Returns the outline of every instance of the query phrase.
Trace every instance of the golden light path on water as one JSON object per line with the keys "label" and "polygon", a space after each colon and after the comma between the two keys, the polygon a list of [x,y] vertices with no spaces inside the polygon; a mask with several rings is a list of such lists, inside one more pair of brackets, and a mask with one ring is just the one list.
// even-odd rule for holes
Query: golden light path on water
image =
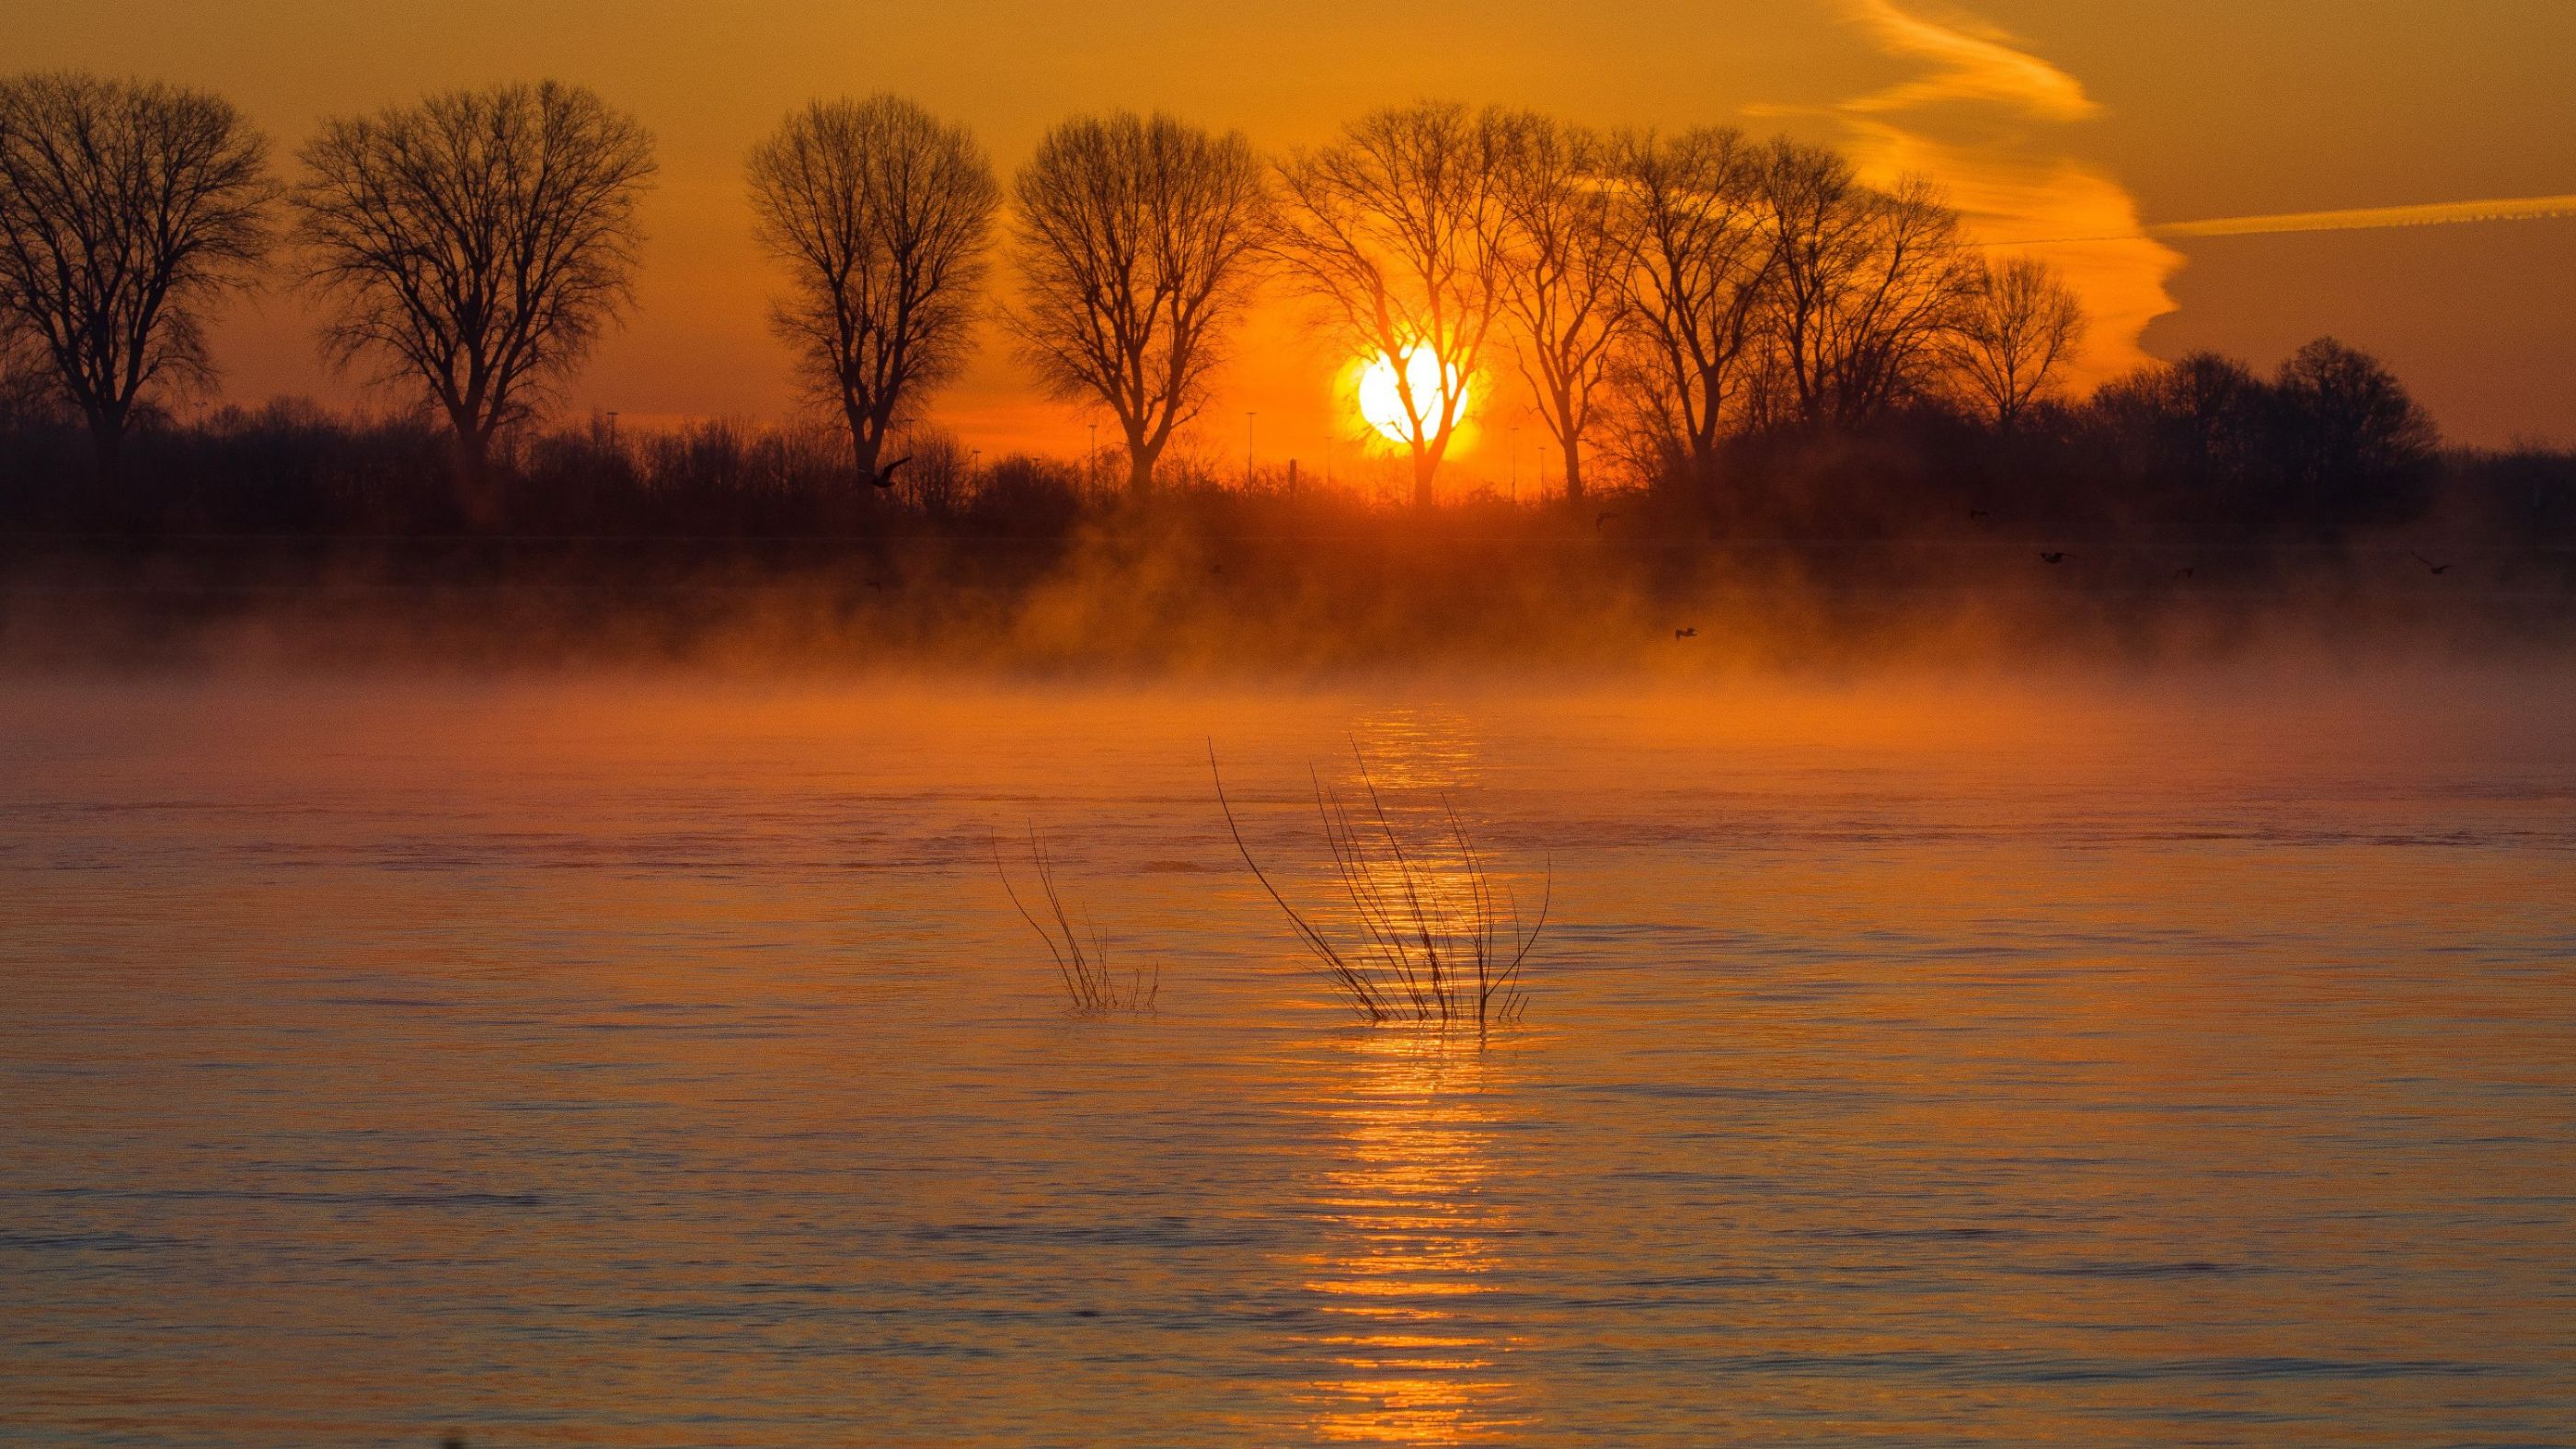
{"label": "golden light path on water", "polygon": [[[1320,1442],[1449,1445],[1508,1440],[1530,1424],[1531,1407],[1518,1403],[1506,1357],[1520,1342],[1480,1308],[1504,1262],[1495,1238],[1505,1226],[1495,1199],[1490,1141],[1498,1128],[1489,1076],[1499,1065],[1472,1035],[1425,1028],[1372,1033],[1350,1054],[1355,1080],[1320,1109],[1341,1151],[1313,1208],[1331,1247],[1297,1265],[1309,1292],[1321,1295],[1323,1328],[1312,1339],[1319,1375],[1306,1387],[1315,1438]],[[1377,711],[1354,722],[1351,749],[1372,782],[1397,795],[1396,829],[1417,840],[1435,839],[1441,827],[1433,809],[1476,785],[1476,727],[1453,710],[1400,708]],[[1432,848],[1411,855],[1419,876],[1392,889],[1417,889],[1442,931],[1454,930],[1472,895],[1459,858]],[[1389,872],[1388,861],[1370,860],[1367,869]]]}
{"label": "golden light path on water", "polygon": [[1312,1263],[1308,1291],[1323,1295],[1325,1330],[1314,1340],[1322,1375],[1310,1387],[1315,1435],[1321,1441],[1437,1445],[1492,1441],[1527,1422],[1512,1411],[1513,1391],[1504,1357],[1515,1344],[1474,1312],[1501,1260],[1492,1240],[1497,1224],[1486,1196],[1491,1107],[1483,1092],[1490,1063],[1474,1042],[1420,1031],[1380,1033],[1364,1040],[1355,1053],[1362,1078],[1326,1114],[1340,1124],[1346,1160],[1327,1176],[1317,1215],[1334,1230],[1338,1250]]}

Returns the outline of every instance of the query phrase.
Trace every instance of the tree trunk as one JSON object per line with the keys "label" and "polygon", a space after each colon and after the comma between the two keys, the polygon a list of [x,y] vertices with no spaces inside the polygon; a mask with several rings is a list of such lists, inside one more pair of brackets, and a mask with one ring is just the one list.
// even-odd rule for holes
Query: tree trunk
{"label": "tree trunk", "polygon": [[93,458],[96,482],[104,488],[115,485],[120,479],[124,425],[124,418],[120,412],[103,409],[91,414],[88,420],[93,446]]}
{"label": "tree trunk", "polygon": [[1717,449],[1712,441],[1694,445],[1690,466],[1690,484],[1704,506],[1713,508],[1717,499],[1719,469],[1717,461]]}
{"label": "tree trunk", "polygon": [[1415,487],[1414,500],[1416,508],[1428,511],[1434,504],[1433,480],[1439,465],[1439,459],[1426,448],[1416,448],[1413,459]]}
{"label": "tree trunk", "polygon": [[857,489],[863,504],[872,504],[879,490],[876,485],[881,455],[882,437],[871,437],[867,416],[853,405],[845,409],[845,417],[850,436]]}
{"label": "tree trunk", "polygon": [[460,509],[472,527],[487,528],[499,522],[498,501],[490,485],[489,468],[490,430],[468,419],[452,419],[452,436],[450,442],[451,479]]}
{"label": "tree trunk", "polygon": [[1568,438],[1562,442],[1564,487],[1567,499],[1572,503],[1578,503],[1585,497],[1581,466],[1581,451],[1578,439]]}
{"label": "tree trunk", "polygon": [[1157,459],[1153,452],[1140,445],[1131,445],[1128,493],[1131,498],[1140,500],[1149,495],[1152,490]]}

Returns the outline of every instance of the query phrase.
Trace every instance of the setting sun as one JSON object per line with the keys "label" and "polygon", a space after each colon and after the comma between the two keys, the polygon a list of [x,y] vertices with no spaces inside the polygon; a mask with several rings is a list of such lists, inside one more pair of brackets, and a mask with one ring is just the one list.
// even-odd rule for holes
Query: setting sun
{"label": "setting sun", "polygon": [[1457,416],[1463,419],[1472,400],[1472,392],[1455,367],[1442,368],[1429,347],[1415,347],[1406,354],[1404,377],[1415,402],[1415,409],[1409,413],[1394,358],[1382,353],[1363,367],[1357,385],[1357,399],[1363,419],[1387,440],[1401,445],[1413,439],[1417,417],[1427,432],[1437,430],[1444,372],[1456,401]]}

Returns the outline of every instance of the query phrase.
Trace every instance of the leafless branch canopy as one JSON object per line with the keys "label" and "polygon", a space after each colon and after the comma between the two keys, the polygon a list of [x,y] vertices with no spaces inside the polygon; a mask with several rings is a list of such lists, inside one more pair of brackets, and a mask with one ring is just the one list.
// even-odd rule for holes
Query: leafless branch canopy
{"label": "leafless branch canopy", "polygon": [[1541,419],[1560,448],[1568,497],[1583,495],[1583,441],[1595,421],[1596,405],[1635,319],[1628,294],[1637,251],[1633,209],[1623,204],[1608,146],[1591,132],[1532,112],[1497,112],[1487,117],[1493,140],[1502,304],[1515,328],[1516,357]]}
{"label": "leafless branch canopy", "polygon": [[385,361],[387,375],[418,380],[451,421],[462,471],[479,478],[495,432],[529,414],[546,387],[574,369],[627,303],[641,239],[635,211],[655,165],[650,134],[587,89],[548,82],[452,91],[366,117],[329,119],[302,153],[311,176],[295,197],[311,278],[337,306],[324,343],[343,363],[371,353]]}
{"label": "leafless branch canopy", "polygon": [[953,376],[968,356],[999,191],[986,156],[966,128],[941,123],[909,100],[883,94],[869,99],[813,103],[793,114],[751,153],[747,171],[759,242],[787,271],[788,290],[773,308],[774,326],[792,348],[812,393],[843,416],[863,481],[875,481],[884,440],[922,394]]}
{"label": "leafless branch canopy", "polygon": [[[1272,244],[1290,279],[1344,339],[1364,354],[1392,359],[1413,462],[1417,503],[1430,503],[1433,479],[1463,417],[1464,395],[1477,376],[1497,312],[1502,281],[1495,168],[1496,126],[1453,102],[1429,102],[1374,112],[1347,126],[1337,142],[1297,153],[1278,166],[1282,207]],[[1437,363],[1437,386],[1418,389],[1406,364],[1421,349]]]}
{"label": "leafless branch canopy", "polygon": [[1126,114],[1068,121],[1048,132],[1014,184],[1022,297],[1008,318],[1022,357],[1058,397],[1100,402],[1115,418],[1129,452],[1131,488],[1144,490],[1173,431],[1199,413],[1228,336],[1251,294],[1266,199],[1262,168],[1240,132],[1217,136],[1159,114],[1150,119]]}
{"label": "leafless branch canopy", "polygon": [[1970,402],[1999,430],[2010,431],[2033,404],[2046,398],[2062,379],[2062,374],[2085,333],[2085,319],[2078,297],[2050,267],[2034,258],[2020,257],[1990,263],[1976,270],[1950,341],[1945,360]]}
{"label": "leafless branch canopy", "polygon": [[1633,323],[1623,379],[1661,465],[1683,465],[1696,476],[1709,477],[1723,432],[1741,413],[1741,396],[1759,359],[1759,327],[1772,268],[1772,246],[1755,222],[1756,152],[1733,130],[1700,128],[1669,136],[1625,131],[1613,142],[1624,224],[1635,238],[1636,264],[1630,275]]}
{"label": "leafless branch canopy", "polygon": [[104,80],[74,73],[43,73],[0,80],[0,332],[15,334],[40,357],[63,396],[83,413],[98,443],[101,472],[113,473],[116,448],[139,396],[156,383],[199,383],[213,376],[204,335],[207,308],[224,291],[244,283],[273,239],[267,214],[277,192],[267,170],[267,144],[228,103],[211,95],[161,84]]}
{"label": "leafless branch canopy", "polygon": [[1846,160],[1833,152],[1784,140],[1769,146],[1756,176],[1755,214],[1771,255],[1765,313],[1770,387],[1756,421],[1814,426],[1853,423],[1929,391],[1942,349],[1973,283],[1974,265],[1962,244],[1958,217],[1921,178],[1906,178],[1887,190],[1861,184]]}

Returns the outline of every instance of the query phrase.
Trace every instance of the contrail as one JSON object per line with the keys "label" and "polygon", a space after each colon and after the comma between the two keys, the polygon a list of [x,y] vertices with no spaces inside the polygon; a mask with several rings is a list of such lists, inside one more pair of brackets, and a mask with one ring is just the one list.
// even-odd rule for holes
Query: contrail
{"label": "contrail", "polygon": [[2496,199],[2218,219],[2157,225],[2147,229],[2153,236],[2198,237],[2391,228],[2537,219],[2576,216],[2576,194],[2544,197]]}
{"label": "contrail", "polygon": [[2133,234],[2052,237],[1986,242],[1982,246],[2005,247],[2124,242],[2148,238],[2192,238],[2400,228],[2576,217],[2576,194],[2543,197],[2509,198],[2212,219],[2150,225]]}

